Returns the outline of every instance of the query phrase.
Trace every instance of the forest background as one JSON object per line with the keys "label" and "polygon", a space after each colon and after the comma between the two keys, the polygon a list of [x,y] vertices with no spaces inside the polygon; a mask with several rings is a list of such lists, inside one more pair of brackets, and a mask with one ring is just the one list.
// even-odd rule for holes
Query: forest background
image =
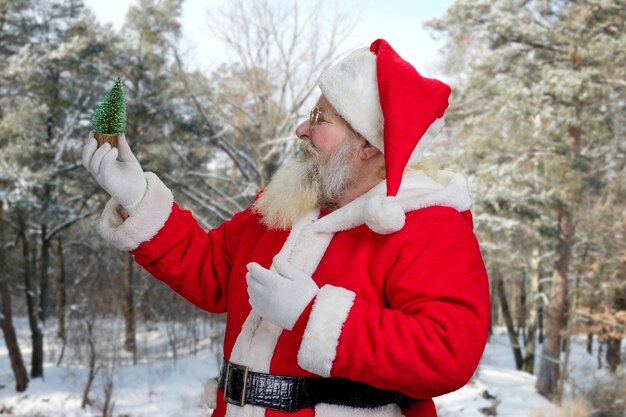
{"label": "forest background", "polygon": [[[2,302],[0,320],[18,391],[28,390],[28,379],[43,378],[51,325],[60,348],[53,361],[84,363],[90,370],[83,401],[89,402],[89,381],[100,370],[151,359],[137,343],[137,327],[164,322],[172,356],[195,353],[204,337],[219,338],[224,319],[194,309],[133,265],[131,256],[108,247],[95,231],[98,217],[107,198],[79,163],[93,110],[120,74],[126,91],[129,141],[144,169],[159,173],[182,206],[191,209],[203,228],[212,228],[247,206],[280,164],[298,153],[294,130],[317,95],[316,82],[320,72],[348,50],[345,44],[359,19],[352,6],[338,2],[314,2],[233,0],[209,11],[206,28],[228,49],[231,59],[210,71],[195,69],[181,43],[182,0],[141,0],[130,7],[120,29],[104,24],[79,0],[0,0],[0,293]],[[443,167],[467,175],[474,200],[475,229],[490,278],[492,301],[492,327],[505,326],[517,369],[537,374],[536,390],[558,404],[567,385],[576,386],[567,372],[571,335],[585,334],[589,352],[596,352],[598,365],[614,375],[601,389],[576,393],[589,402],[616,404],[615,416],[624,416],[626,392],[623,340],[626,334],[626,178],[626,2],[622,0],[455,0],[441,16],[428,22],[429,31],[442,42],[440,71],[454,88],[445,129],[431,149]],[[30,357],[23,357],[15,332],[14,317],[27,319],[31,336]],[[120,319],[120,343],[111,343],[111,320]]]}

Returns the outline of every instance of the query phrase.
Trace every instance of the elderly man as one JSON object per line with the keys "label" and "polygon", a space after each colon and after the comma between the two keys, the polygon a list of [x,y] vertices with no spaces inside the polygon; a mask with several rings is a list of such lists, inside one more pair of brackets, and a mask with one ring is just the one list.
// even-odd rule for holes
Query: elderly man
{"label": "elderly man", "polygon": [[437,416],[432,398],[460,388],[471,378],[486,343],[489,313],[487,276],[474,233],[465,177],[445,171],[430,173],[412,166],[422,161],[425,148],[439,129],[451,89],[444,82],[423,77],[383,40],[377,40],[368,48],[357,50],[329,69],[320,78],[321,95],[309,117],[295,130],[304,147],[301,158],[282,167],[253,205],[206,234],[190,214],[175,203],[169,190],[154,173],[144,173],[122,137],[117,150],[91,140],[84,147],[83,163],[112,198],[104,209],[99,228],[104,238],[122,250],[131,251],[137,263],[194,305],[214,313],[228,312],[224,348],[224,363],[219,381],[214,416],[279,416],[289,412],[299,416]]}

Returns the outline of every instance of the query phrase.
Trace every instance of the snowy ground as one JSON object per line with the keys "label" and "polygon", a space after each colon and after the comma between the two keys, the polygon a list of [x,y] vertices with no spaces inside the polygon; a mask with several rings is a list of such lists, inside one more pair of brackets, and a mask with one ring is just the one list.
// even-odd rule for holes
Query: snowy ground
{"label": "snowy ground", "polygon": [[439,417],[485,417],[486,411],[481,413],[481,409],[490,408],[497,402],[495,409],[497,416],[506,417],[529,417],[534,410],[540,410],[549,413],[555,412],[557,408],[543,397],[536,393],[534,387],[536,379],[533,375],[515,370],[515,364],[508,337],[503,329],[493,336],[487,346],[476,376],[464,387],[457,391],[435,399]]}
{"label": "snowy ground", "polygon": [[[215,351],[207,344],[201,344],[196,356],[189,353],[174,360],[169,352],[163,324],[156,329],[139,331],[138,337],[140,349],[151,353],[151,361],[134,365],[119,366],[107,372],[102,368],[91,390],[92,406],[85,409],[80,408],[82,394],[87,376],[88,369],[79,363],[59,366],[55,364],[60,348],[55,345],[55,329],[50,327],[46,330],[47,356],[44,379],[31,380],[28,390],[24,393],[16,393],[5,343],[0,344],[0,415],[27,417],[93,417],[101,415],[99,408],[102,403],[104,388],[103,376],[112,375],[114,386],[113,390],[114,416],[127,417],[200,417],[210,415],[210,410],[203,405],[202,392],[205,379],[216,376],[218,367]],[[478,373],[468,385],[458,391],[435,399],[440,417],[485,417],[485,412],[480,409],[492,407],[497,402],[497,415],[501,417],[527,417],[535,410],[542,410],[546,414],[555,411],[555,407],[534,391],[535,376],[514,370],[513,359],[507,336],[500,330],[491,340],[482,359]],[[598,374],[596,359],[585,352],[584,341],[580,339],[574,342],[570,371],[580,386]],[[28,363],[30,359],[28,327],[25,320],[17,320],[17,325],[24,359]]]}

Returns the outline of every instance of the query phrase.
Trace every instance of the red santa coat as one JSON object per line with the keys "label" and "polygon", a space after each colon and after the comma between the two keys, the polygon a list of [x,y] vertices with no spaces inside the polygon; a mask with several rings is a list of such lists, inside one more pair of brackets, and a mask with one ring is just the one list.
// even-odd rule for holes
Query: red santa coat
{"label": "red santa coat", "polygon": [[[306,214],[288,231],[269,230],[249,208],[207,233],[200,228],[190,212],[179,208],[166,186],[153,173],[147,173],[148,191],[135,215],[123,222],[112,199],[105,208],[100,224],[101,235],[120,249],[131,251],[137,263],[194,305],[213,313],[228,312],[223,354],[229,361],[250,367],[250,371],[307,377],[341,377],[400,392],[420,400],[405,410],[393,404],[375,409],[360,409],[324,404],[291,414],[295,416],[385,416],[428,417],[437,416],[432,398],[455,390],[467,383],[476,368],[486,343],[489,317],[489,300],[487,275],[474,233],[466,182],[462,175],[440,171],[435,180],[420,170],[405,175],[397,199],[406,214],[406,225],[398,232],[387,235],[376,234],[365,225],[364,208],[371,196],[385,195],[384,181],[346,206],[326,215],[314,210]],[[249,305],[245,276],[248,262],[257,262],[268,269],[278,252],[312,278],[321,289],[291,331],[283,330],[258,316]],[[214,416],[280,416],[286,413],[248,405],[242,407],[224,403],[219,389]]]}

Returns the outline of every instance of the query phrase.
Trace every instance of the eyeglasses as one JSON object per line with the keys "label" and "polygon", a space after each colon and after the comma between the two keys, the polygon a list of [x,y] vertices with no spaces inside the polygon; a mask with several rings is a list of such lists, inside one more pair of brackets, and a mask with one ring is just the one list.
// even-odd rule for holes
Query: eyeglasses
{"label": "eyeglasses", "polygon": [[341,117],[341,115],[334,113],[330,113],[322,112],[319,107],[315,106],[310,112],[309,118],[310,126],[311,129],[316,126],[320,124],[322,123],[320,122],[330,122],[322,117],[319,116],[322,115],[332,115]]}

